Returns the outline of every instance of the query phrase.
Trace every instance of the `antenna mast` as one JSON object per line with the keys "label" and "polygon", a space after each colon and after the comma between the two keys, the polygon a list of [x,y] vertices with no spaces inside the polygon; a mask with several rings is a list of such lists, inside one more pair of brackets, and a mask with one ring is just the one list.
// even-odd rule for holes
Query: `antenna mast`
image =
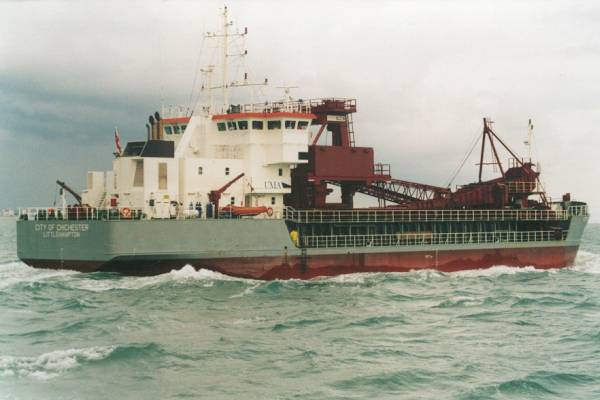
{"label": "antenna mast", "polygon": [[214,65],[208,66],[207,69],[201,71],[207,74],[207,88],[209,92],[209,103],[210,111],[212,111],[212,106],[213,100],[211,91],[214,89],[221,89],[222,101],[222,107],[221,112],[226,112],[229,107],[229,88],[249,86],[262,86],[267,85],[268,81],[267,79],[260,83],[247,83],[248,74],[244,72],[244,79],[242,83],[234,81],[230,82],[228,79],[228,59],[231,57],[244,57],[249,53],[245,49],[241,53],[233,54],[229,53],[230,38],[245,37],[249,31],[245,27],[243,32],[229,33],[229,27],[233,25],[233,21],[229,21],[227,6],[224,6],[222,16],[222,33],[208,32],[205,34],[205,38],[221,38],[220,48],[222,49],[220,67],[221,67],[221,82],[220,86],[211,86],[210,74],[214,71]]}
{"label": "antenna mast", "polygon": [[529,162],[532,162],[532,146],[533,126],[532,119],[529,119],[528,124],[528,139],[524,143],[528,148],[528,152]]}

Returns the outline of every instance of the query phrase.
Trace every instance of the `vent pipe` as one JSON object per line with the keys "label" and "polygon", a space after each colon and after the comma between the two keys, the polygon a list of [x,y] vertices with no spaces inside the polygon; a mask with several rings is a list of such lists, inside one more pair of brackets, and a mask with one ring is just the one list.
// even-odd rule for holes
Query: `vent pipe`
{"label": "vent pipe", "polygon": [[155,138],[156,131],[155,126],[155,121],[153,116],[151,114],[149,117],[149,122],[151,126],[151,140],[154,140]]}
{"label": "vent pipe", "polygon": [[157,112],[155,112],[154,117],[156,121],[156,139],[158,140],[162,140],[162,135],[163,137],[161,126],[162,124],[160,123],[161,119],[160,114]]}

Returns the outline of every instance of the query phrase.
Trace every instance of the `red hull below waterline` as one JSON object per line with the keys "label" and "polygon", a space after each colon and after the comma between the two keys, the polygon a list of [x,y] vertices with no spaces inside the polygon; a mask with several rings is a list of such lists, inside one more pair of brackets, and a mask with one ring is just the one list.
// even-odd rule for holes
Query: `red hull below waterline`
{"label": "red hull below waterline", "polygon": [[29,265],[40,268],[69,269],[84,272],[117,272],[127,275],[145,276],[164,273],[190,265],[198,269],[202,268],[217,271],[231,276],[264,280],[285,279],[310,279],[322,276],[333,276],[353,273],[376,272],[405,272],[421,269],[429,269],[447,272],[487,268],[499,265],[517,267],[532,266],[539,269],[559,268],[572,266],[578,250],[578,246],[560,247],[507,248],[501,249],[433,251],[315,255],[287,257],[253,257],[198,259],[169,259],[153,260],[132,258],[122,259],[118,258],[106,263],[94,262],[42,260],[23,260]]}

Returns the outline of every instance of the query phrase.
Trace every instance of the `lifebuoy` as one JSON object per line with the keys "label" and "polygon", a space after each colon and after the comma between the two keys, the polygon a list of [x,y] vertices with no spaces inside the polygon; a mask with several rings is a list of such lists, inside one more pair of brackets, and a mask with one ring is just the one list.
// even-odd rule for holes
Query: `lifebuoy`
{"label": "lifebuoy", "polygon": [[273,209],[270,207],[268,207],[267,210],[267,214],[269,217],[273,216]]}
{"label": "lifebuoy", "polygon": [[124,218],[130,218],[131,216],[131,209],[130,209],[126,207],[121,209],[121,216]]}

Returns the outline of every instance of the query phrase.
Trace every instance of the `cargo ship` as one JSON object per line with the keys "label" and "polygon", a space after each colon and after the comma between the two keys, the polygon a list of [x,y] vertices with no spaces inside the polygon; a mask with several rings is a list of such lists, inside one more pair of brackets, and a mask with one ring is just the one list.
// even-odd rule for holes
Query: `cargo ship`
{"label": "cargo ship", "polygon": [[[477,181],[453,189],[393,178],[390,165],[376,163],[374,148],[356,146],[353,115],[357,110],[357,100],[343,98],[293,99],[287,86],[283,100],[230,104],[229,90],[266,85],[269,81],[249,82],[247,73],[239,81],[228,81],[228,70],[232,53],[228,47],[234,38],[247,35],[247,30],[233,32],[225,7],[220,31],[205,36],[220,41],[222,58],[218,69],[214,64],[202,69],[205,103],[192,109],[171,107],[149,116],[144,140],[128,143],[122,150],[119,132],[115,130],[115,151],[111,171],[88,171],[86,189],[80,194],[59,180],[62,203],[51,207],[20,209],[17,224],[18,257],[29,266],[91,272],[100,271],[136,275],[160,274],[189,265],[239,277],[258,279],[301,279],[361,272],[399,272],[423,269],[450,271],[485,268],[500,265],[521,267],[558,268],[573,265],[588,218],[587,204],[572,200],[568,193],[553,202],[545,193],[536,164],[529,158],[520,157],[499,137],[488,117],[483,119]],[[375,199],[371,207],[356,207],[354,199],[358,193]],[[492,164],[499,174],[495,179],[484,179],[484,168]],[[508,155],[508,164],[501,163],[501,154]],[[67,192],[76,200],[67,205]]]}

